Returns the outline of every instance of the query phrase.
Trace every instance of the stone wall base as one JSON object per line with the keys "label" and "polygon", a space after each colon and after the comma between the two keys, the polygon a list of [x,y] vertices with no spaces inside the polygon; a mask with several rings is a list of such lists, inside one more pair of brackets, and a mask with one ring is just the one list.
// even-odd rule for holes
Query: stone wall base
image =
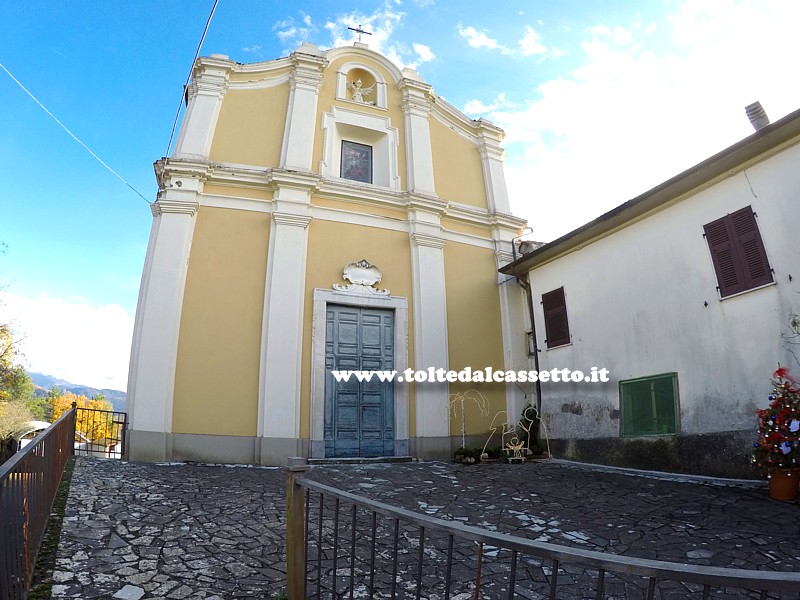
{"label": "stone wall base", "polygon": [[747,430],[688,435],[630,438],[550,439],[550,449],[553,457],[585,462],[615,466],[651,470],[731,478],[755,479],[759,476],[751,466],[751,453],[756,432]]}

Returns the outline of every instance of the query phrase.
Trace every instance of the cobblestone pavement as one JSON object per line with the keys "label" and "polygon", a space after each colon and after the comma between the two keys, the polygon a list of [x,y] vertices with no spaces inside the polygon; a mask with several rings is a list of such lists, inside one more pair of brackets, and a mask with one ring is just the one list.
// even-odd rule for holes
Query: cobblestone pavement
{"label": "cobblestone pavement", "polygon": [[[322,466],[311,469],[309,478],[422,513],[547,542],[622,555],[704,565],[788,571],[800,571],[800,515],[798,503],[770,500],[764,482],[741,482],[642,474],[553,461],[520,465],[492,464],[461,466],[442,462]],[[285,470],[189,464],[150,464],[80,459],[75,469],[54,572],[53,598],[205,598],[209,600],[274,597],[285,590],[284,542]],[[535,590],[547,585],[551,574],[546,562],[521,563],[518,579],[530,581],[519,590],[520,597],[537,598]],[[486,547],[482,597],[497,597],[508,567],[496,567],[497,551]],[[454,554],[459,561],[453,573],[463,588],[458,598],[472,598],[475,551],[463,548]],[[581,576],[567,568],[558,571],[559,597],[585,597]],[[608,598],[641,597],[641,586],[609,579]],[[402,558],[400,594],[410,591],[417,549]],[[426,598],[442,598],[432,574],[441,572],[441,565],[425,566]],[[346,546],[351,542],[346,518],[340,536],[345,549],[337,572],[341,581],[349,577]],[[368,546],[369,530],[366,521],[356,527],[360,550]],[[664,587],[655,597],[687,598],[686,590]],[[442,555],[426,545],[425,554],[434,564]],[[379,546],[390,539],[391,531],[380,529]],[[368,597],[368,587],[358,586],[355,597]],[[387,569],[383,568],[376,581],[386,583]],[[413,533],[401,532],[413,549]],[[322,561],[331,561],[327,550]]]}

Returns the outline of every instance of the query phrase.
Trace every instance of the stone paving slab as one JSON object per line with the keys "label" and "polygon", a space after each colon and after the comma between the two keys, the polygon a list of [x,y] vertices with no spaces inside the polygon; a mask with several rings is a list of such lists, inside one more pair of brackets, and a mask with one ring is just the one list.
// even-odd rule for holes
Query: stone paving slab
{"label": "stone paving slab", "polygon": [[[787,571],[800,571],[800,514],[797,502],[780,502],[769,499],[764,483],[634,474],[620,471],[553,461],[512,465],[498,463],[467,466],[444,463],[423,463],[315,466],[307,477],[418,512],[543,541],[618,554],[701,565]],[[82,458],[76,464],[58,551],[53,598],[117,598],[138,600],[156,598],[205,598],[210,600],[275,597],[285,590],[284,539],[285,473],[283,469],[185,464],[145,464]],[[487,559],[484,598],[493,597],[506,574]],[[525,576],[545,587],[552,574],[546,564],[533,562],[524,564]],[[610,598],[641,597],[641,590],[611,581]],[[468,582],[475,567],[468,555],[453,573]],[[567,567],[556,573],[559,583],[579,581],[579,576]],[[520,597],[539,597],[535,592],[521,588]],[[367,597],[368,591],[361,587],[355,597]],[[441,595],[430,592],[431,600]]]}

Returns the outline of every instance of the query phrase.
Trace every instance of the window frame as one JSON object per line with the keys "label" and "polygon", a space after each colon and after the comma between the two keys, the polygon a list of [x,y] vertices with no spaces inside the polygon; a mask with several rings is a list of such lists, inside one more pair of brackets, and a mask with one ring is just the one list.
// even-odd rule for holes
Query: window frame
{"label": "window frame", "polygon": [[542,310],[544,316],[545,332],[546,337],[545,342],[547,348],[551,349],[571,344],[571,335],[566,304],[566,297],[563,285],[562,286],[558,288],[542,294],[541,300]]}
{"label": "window frame", "polygon": [[755,213],[749,205],[704,225],[704,234],[711,256],[720,298],[724,298],[774,283],[774,279],[760,232]]}
{"label": "window frame", "polygon": [[[620,431],[620,437],[627,438],[665,436],[669,435],[673,436],[680,434],[680,399],[678,373],[674,372],[663,373],[619,381]],[[655,390],[653,385],[657,380],[661,380],[671,378],[672,390],[672,420],[674,427],[668,431],[664,431],[664,424],[659,422],[659,415],[656,406],[657,399],[653,397],[651,401],[656,414],[653,418],[654,426],[650,431],[639,428],[635,429],[631,426],[632,415],[627,414],[632,411],[631,403],[635,400],[631,396],[631,392],[626,393],[625,390],[636,384],[640,384],[644,382],[651,382],[650,394],[654,396]]]}
{"label": "window frame", "polygon": [[[371,184],[373,183],[373,147],[370,145],[343,139],[341,142],[340,165],[340,177],[345,180]],[[355,152],[361,151],[365,153],[361,156],[368,156],[368,167],[364,179],[349,177],[345,174],[347,150]]]}

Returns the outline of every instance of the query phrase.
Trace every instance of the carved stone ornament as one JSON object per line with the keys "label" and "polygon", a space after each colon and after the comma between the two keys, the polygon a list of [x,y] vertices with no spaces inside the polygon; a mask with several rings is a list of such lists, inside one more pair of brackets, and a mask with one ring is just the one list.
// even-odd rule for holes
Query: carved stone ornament
{"label": "carved stone ornament", "polygon": [[350,263],[345,266],[343,272],[343,278],[351,283],[347,285],[334,284],[333,289],[338,291],[370,295],[388,296],[391,291],[384,289],[379,289],[373,286],[381,281],[382,277],[382,273],[376,266],[369,263],[366,259]]}

